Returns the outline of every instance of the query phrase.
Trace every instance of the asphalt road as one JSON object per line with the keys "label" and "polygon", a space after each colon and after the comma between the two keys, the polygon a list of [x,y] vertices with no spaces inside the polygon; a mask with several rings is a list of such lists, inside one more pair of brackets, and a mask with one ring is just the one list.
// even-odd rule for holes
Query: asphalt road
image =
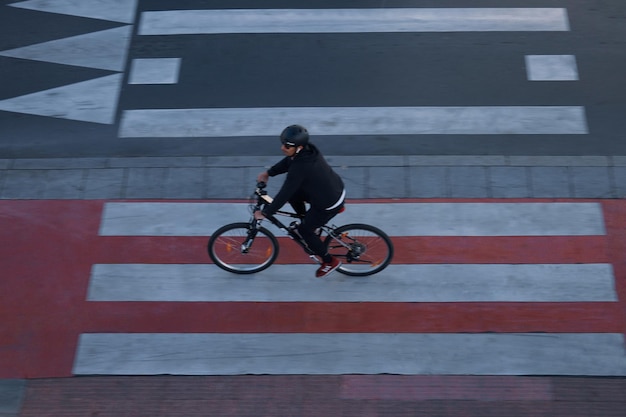
{"label": "asphalt road", "polygon": [[[0,1],[0,78],[0,158],[239,155],[274,155],[277,151],[274,136],[239,134],[231,128],[227,136],[206,135],[175,137],[122,137],[120,126],[126,111],[140,109],[168,109],[344,107],[440,107],[562,106],[583,108],[588,132],[550,134],[521,132],[427,132],[407,133],[337,134],[312,131],[317,143],[333,155],[625,155],[626,74],[626,5],[620,0],[525,0],[520,8],[566,8],[569,30],[433,31],[329,33],[246,33],[141,35],[142,19],[146,12],[179,9],[207,9],[207,3],[199,0],[171,1],[137,1],[137,9],[114,21],[15,7],[12,1]],[[529,81],[526,57],[531,55],[552,56],[568,55],[575,58],[576,79],[553,81]],[[176,82],[165,84],[131,83],[131,71],[134,59],[179,58],[182,63]],[[357,2],[315,2],[315,8],[410,8],[415,7],[460,8],[468,5],[461,1],[362,1]],[[50,44],[26,58],[22,48],[61,39],[87,36],[100,31],[110,31],[107,38],[82,50],[74,45]],[[78,92],[49,91],[106,77],[116,87],[102,95],[102,89],[86,83]],[[210,8],[257,8],[255,1],[211,1]],[[276,1],[264,2],[263,8],[308,8],[309,3]],[[472,8],[501,8],[499,1],[472,1]],[[81,120],[87,109],[89,120],[97,110],[108,112],[103,121]],[[67,56],[85,55],[84,63],[68,65]],[[65,114],[62,96],[80,117]],[[128,27],[129,38],[119,35]],[[103,56],[91,58],[102,48]],[[92,17],[102,12],[93,8]],[[248,126],[260,121],[251,119]]]}

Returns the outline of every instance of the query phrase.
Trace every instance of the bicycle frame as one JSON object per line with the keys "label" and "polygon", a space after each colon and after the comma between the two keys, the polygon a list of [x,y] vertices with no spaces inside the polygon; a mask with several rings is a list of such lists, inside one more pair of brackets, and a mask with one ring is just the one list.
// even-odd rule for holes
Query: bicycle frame
{"label": "bicycle frame", "polygon": [[[291,228],[287,226],[277,219],[276,215],[284,216],[296,219],[302,219],[303,216],[293,212],[279,210],[273,215],[265,217],[268,221],[278,228],[283,231],[293,240],[317,263],[321,263],[317,256],[308,246],[302,237]],[[250,221],[250,230],[248,235],[248,239],[244,243],[244,247],[250,247],[262,220],[258,220],[254,218],[254,212],[262,210],[265,205],[270,204],[273,200],[264,189],[264,185],[262,186],[259,182],[255,191],[257,201],[252,210],[253,215]],[[323,225],[320,228],[330,236],[335,237],[334,230],[334,226]],[[337,240],[342,246],[349,247],[343,242]]]}

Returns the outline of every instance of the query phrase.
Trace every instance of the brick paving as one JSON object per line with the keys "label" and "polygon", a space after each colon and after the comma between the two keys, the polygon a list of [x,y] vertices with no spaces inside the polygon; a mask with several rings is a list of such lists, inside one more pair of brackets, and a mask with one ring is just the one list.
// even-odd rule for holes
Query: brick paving
{"label": "brick paving", "polygon": [[[407,155],[401,156],[384,155],[380,156],[327,156],[329,163],[335,167],[346,183],[349,199],[366,198],[622,198],[626,196],[626,156],[518,156],[474,155],[456,156],[434,155]],[[209,157],[63,158],[43,159],[0,159],[0,199],[236,199],[249,197],[257,174],[279,160],[279,155],[267,156]],[[278,186],[283,179],[277,177],[271,181],[270,186]]]}
{"label": "brick paving", "polygon": [[334,376],[219,376],[79,377],[60,379],[39,379],[27,381],[20,417],[91,417],[224,416],[259,417],[356,416],[361,417],[400,416],[455,417],[523,416],[544,417],[622,417],[626,415],[626,378],[590,377],[444,376],[350,375]]}

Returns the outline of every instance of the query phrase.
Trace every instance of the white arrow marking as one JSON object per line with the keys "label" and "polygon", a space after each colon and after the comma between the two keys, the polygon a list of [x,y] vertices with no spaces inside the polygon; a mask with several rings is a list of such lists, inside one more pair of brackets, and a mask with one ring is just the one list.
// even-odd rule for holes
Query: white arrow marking
{"label": "white arrow marking", "polygon": [[10,6],[21,8],[46,12],[78,16],[127,23],[133,23],[136,11],[137,4],[137,0],[56,0],[52,1],[48,0],[30,0],[12,4]]}
{"label": "white arrow marking", "polygon": [[131,35],[132,26],[121,27],[42,43],[0,52],[0,55],[4,56],[70,65],[116,71],[124,71],[126,56]]}
{"label": "white arrow marking", "polygon": [[123,74],[114,74],[108,76],[60,87],[0,101],[0,110],[60,118],[106,124],[114,123],[116,108]]}

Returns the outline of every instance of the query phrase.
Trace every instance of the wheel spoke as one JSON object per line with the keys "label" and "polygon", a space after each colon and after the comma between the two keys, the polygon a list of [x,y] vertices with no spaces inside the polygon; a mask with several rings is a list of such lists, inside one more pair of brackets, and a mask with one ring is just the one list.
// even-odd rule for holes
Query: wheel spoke
{"label": "wheel spoke", "polygon": [[248,239],[248,223],[237,223],[219,228],[210,239],[208,245],[208,251],[211,258],[216,265],[228,271],[238,273],[252,273],[260,271],[271,265],[276,259],[278,252],[278,244],[274,236],[270,234],[267,230],[262,228],[258,230],[256,236],[247,251],[242,250],[242,246]]}

